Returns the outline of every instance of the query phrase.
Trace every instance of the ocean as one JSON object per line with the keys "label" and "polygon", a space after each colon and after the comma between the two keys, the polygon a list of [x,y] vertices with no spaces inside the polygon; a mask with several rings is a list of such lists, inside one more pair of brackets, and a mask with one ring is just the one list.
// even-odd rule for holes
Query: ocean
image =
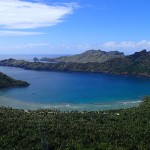
{"label": "ocean", "polygon": [[37,71],[29,70],[25,70],[20,68],[10,67],[4,67],[0,66],[0,71],[16,79],[24,80],[30,83],[30,87],[20,88],[9,88],[0,90],[0,105],[7,106],[15,108],[28,109],[46,109],[44,108],[57,109],[71,111],[73,110],[84,111],[102,110],[124,108],[128,108],[131,107],[138,106],[142,100],[142,97],[150,94],[150,79],[146,78],[128,76],[112,75],[96,73],[69,72]]}
{"label": "ocean", "polygon": [[33,58],[36,57],[39,59],[43,58],[44,57],[48,57],[53,58],[62,56],[66,56],[67,54],[66,55],[62,54],[52,54],[54,55],[50,54],[8,54],[10,55],[6,54],[8,55],[2,55],[1,53],[0,58],[0,60],[7,59],[11,58],[20,60],[21,59],[28,61],[33,61]]}

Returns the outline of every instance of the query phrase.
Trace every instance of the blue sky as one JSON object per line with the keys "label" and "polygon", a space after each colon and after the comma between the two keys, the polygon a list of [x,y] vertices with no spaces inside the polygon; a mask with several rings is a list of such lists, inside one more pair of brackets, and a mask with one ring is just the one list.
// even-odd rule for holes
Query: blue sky
{"label": "blue sky", "polygon": [[149,31],[150,23],[150,1],[148,0],[71,0],[8,0],[0,0],[0,54],[73,54],[80,53],[86,50],[93,49],[99,49],[109,51],[113,50],[117,50],[125,52],[125,54],[130,54],[135,51],[139,51],[144,49],[150,50],[150,29]]}

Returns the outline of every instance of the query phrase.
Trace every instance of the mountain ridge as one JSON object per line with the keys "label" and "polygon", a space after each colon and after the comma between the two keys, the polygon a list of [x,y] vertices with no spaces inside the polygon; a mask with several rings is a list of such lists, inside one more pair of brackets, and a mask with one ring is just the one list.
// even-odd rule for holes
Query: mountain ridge
{"label": "mountain ridge", "polygon": [[111,59],[102,63],[92,62],[85,63],[63,62],[52,63],[38,62],[30,62],[22,60],[8,59],[0,61],[0,65],[3,66],[9,66],[18,67],[31,70],[35,70],[54,71],[67,71],[86,72],[94,72],[105,73],[122,75],[126,75],[143,76],[150,77],[150,52],[146,51],[147,50],[143,50],[140,52],[135,52],[134,54],[122,57]]}
{"label": "mountain ridge", "polygon": [[115,51],[111,51],[107,52],[100,50],[90,50],[83,52],[83,53],[70,56],[65,56],[54,58],[49,58],[45,57],[40,59],[40,61],[58,62],[67,62],[80,63],[84,63],[95,62],[100,63],[116,58],[120,57],[124,57],[124,53],[123,52]]}

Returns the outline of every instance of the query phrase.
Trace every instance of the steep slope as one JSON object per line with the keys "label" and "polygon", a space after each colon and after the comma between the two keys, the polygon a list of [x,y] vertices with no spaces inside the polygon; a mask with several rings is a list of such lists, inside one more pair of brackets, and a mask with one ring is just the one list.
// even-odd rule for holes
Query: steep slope
{"label": "steep slope", "polygon": [[0,72],[0,89],[3,88],[11,87],[22,86],[27,86],[30,84],[24,81],[16,80]]}
{"label": "steep slope", "polygon": [[124,54],[120,52],[116,51],[113,51],[107,52],[99,50],[90,50],[88,51],[87,51],[83,53],[71,56],[65,56],[57,58],[42,58],[41,61],[45,61],[58,62],[68,62],[81,63],[96,62],[100,63],[116,58],[121,58],[119,57],[123,58],[124,56]]}
{"label": "steep slope", "polygon": [[126,56],[125,58],[121,58],[113,59],[109,61],[105,62],[102,64],[101,65],[101,70],[104,71],[111,73],[127,74],[140,75],[150,76],[150,52],[145,51],[147,50],[143,50],[139,52],[136,52],[132,55]]}

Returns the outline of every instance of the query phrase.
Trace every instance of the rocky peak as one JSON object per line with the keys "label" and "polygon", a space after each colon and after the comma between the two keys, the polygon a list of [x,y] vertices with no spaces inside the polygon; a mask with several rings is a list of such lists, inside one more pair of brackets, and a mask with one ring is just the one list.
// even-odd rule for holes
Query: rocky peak
{"label": "rocky peak", "polygon": [[149,52],[145,49],[139,52],[136,52],[132,55],[129,56],[129,58],[136,59],[140,57],[147,56],[150,54],[150,52]]}

